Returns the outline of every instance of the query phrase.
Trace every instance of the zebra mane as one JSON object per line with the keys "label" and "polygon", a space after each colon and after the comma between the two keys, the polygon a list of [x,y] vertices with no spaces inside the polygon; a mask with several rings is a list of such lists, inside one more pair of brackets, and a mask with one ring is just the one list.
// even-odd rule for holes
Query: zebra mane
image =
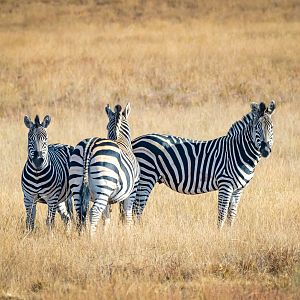
{"label": "zebra mane", "polygon": [[[114,114],[115,119],[114,120],[114,124],[115,128],[119,130],[122,125],[122,107],[120,105],[116,105],[115,108],[115,116]],[[116,137],[117,138],[118,138],[119,132]]]}
{"label": "zebra mane", "polygon": [[233,123],[228,132],[227,135],[230,136],[236,135],[238,133],[244,130],[248,125],[252,123],[254,119],[254,115],[253,112],[249,112],[249,113],[242,117],[242,119]]}
{"label": "zebra mane", "polygon": [[37,114],[34,121],[36,127],[40,126],[41,125],[40,122],[39,117]]}

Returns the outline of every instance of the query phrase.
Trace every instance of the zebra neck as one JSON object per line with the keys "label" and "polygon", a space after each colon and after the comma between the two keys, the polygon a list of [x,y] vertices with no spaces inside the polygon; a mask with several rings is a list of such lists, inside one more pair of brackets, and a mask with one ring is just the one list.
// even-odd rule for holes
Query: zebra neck
{"label": "zebra neck", "polygon": [[234,141],[233,145],[234,144],[235,144],[237,148],[236,149],[239,155],[248,166],[248,168],[254,170],[255,166],[256,166],[260,159],[261,155],[258,148],[257,148],[253,139],[252,131],[252,127],[251,126],[247,126],[243,131],[233,137]]}
{"label": "zebra neck", "polygon": [[132,147],[130,137],[128,138],[127,136],[121,135],[116,139],[116,141],[118,144],[122,149],[122,150],[127,151],[132,151]]}
{"label": "zebra neck", "polygon": [[233,124],[232,125],[229,130],[227,134],[229,136],[233,136],[237,134],[245,129],[250,125],[253,123],[254,117],[253,113],[251,112],[247,114],[241,119],[242,120],[237,121]]}

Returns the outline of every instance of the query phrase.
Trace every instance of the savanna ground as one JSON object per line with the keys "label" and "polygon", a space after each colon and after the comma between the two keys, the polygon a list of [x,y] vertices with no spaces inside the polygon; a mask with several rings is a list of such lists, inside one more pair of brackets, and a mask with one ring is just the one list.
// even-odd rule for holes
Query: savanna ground
{"label": "savanna ground", "polygon": [[[46,299],[79,298],[124,299],[183,299],[187,298],[210,299],[300,299],[300,184],[299,180],[300,158],[299,90],[300,56],[300,17],[298,1],[221,1],[210,1],[0,1],[0,149],[1,153],[0,232],[0,299],[42,298]],[[27,130],[23,123],[23,115],[50,114],[53,119],[48,131],[50,142],[75,144],[83,138],[93,136],[105,137],[107,119],[103,109],[106,103],[112,104],[131,102],[132,108],[130,119],[133,137],[152,132],[167,133],[198,139],[209,139],[226,134],[231,124],[248,112],[250,102],[275,99],[278,105],[274,118],[275,141],[271,157],[259,163],[255,176],[243,195],[234,229],[225,228],[221,233],[216,229],[217,213],[217,192],[196,196],[185,196],[173,192],[161,185],[155,187],[145,211],[142,224],[134,227],[130,232],[118,224],[118,208],[114,206],[112,226],[104,233],[99,227],[98,238],[92,243],[85,235],[79,238],[75,230],[69,238],[65,236],[61,220],[57,218],[54,238],[48,235],[45,227],[46,207],[39,204],[35,232],[27,237],[24,230],[25,214],[19,177],[27,155]]]}

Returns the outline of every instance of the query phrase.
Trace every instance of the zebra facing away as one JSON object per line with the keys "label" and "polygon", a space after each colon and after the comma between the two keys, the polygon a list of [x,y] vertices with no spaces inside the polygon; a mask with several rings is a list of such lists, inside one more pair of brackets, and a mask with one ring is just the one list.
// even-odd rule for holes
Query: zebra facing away
{"label": "zebra facing away", "polygon": [[24,116],[24,123],[29,130],[28,135],[28,157],[23,170],[21,182],[24,195],[24,201],[26,212],[26,228],[31,232],[34,228],[37,202],[48,204],[48,211],[46,224],[50,230],[53,226],[56,210],[60,213],[62,219],[66,225],[70,225],[72,209],[72,203],[69,186],[68,179],[69,160],[73,147],[61,144],[54,144],[48,145],[48,136],[46,128],[50,125],[51,119],[47,114],[41,124],[37,115],[33,123],[28,116]]}
{"label": "zebra facing away", "polygon": [[78,219],[78,229],[80,230],[85,224],[89,201],[94,201],[90,211],[91,235],[95,235],[96,227],[101,215],[104,211],[107,215],[109,212],[109,204],[124,201],[123,205],[125,214],[126,221],[129,225],[132,221],[132,208],[135,197],[135,193],[138,183],[140,170],[137,160],[134,155],[132,149],[130,131],[128,123],[128,118],[130,111],[130,107],[128,103],[123,112],[120,105],[116,105],[114,112],[107,105],[106,110],[109,119],[107,127],[108,133],[108,138],[106,139],[96,137],[83,140],[75,147],[70,164],[70,185],[73,196]]}
{"label": "zebra facing away", "polygon": [[273,141],[273,126],[271,116],[275,108],[275,102],[271,101],[268,107],[263,103],[257,104],[251,104],[251,111],[240,120],[234,123],[226,135],[213,140],[205,141],[195,141],[168,135],[150,134],[135,139],[132,144],[134,153],[138,160],[141,169],[140,180],[136,195],[136,199],[133,206],[133,212],[140,218],[152,189],[157,182],[165,184],[176,192],[187,194],[198,194],[218,190],[218,227],[222,229],[226,216],[230,225],[234,222],[237,212],[237,207],[243,190],[253,177],[255,168],[261,157],[268,157],[271,152]]}

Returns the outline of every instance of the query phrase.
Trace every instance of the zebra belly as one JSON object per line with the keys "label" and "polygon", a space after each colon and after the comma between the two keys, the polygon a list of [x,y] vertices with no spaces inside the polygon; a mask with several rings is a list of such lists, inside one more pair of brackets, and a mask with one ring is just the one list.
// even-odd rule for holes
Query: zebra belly
{"label": "zebra belly", "polygon": [[174,182],[170,183],[167,178],[161,176],[159,180],[161,184],[162,183],[166,184],[167,186],[173,190],[183,194],[192,195],[200,194],[218,190],[216,178],[215,177],[211,178],[209,175],[201,177],[192,179],[187,187],[184,181],[178,182]]}

